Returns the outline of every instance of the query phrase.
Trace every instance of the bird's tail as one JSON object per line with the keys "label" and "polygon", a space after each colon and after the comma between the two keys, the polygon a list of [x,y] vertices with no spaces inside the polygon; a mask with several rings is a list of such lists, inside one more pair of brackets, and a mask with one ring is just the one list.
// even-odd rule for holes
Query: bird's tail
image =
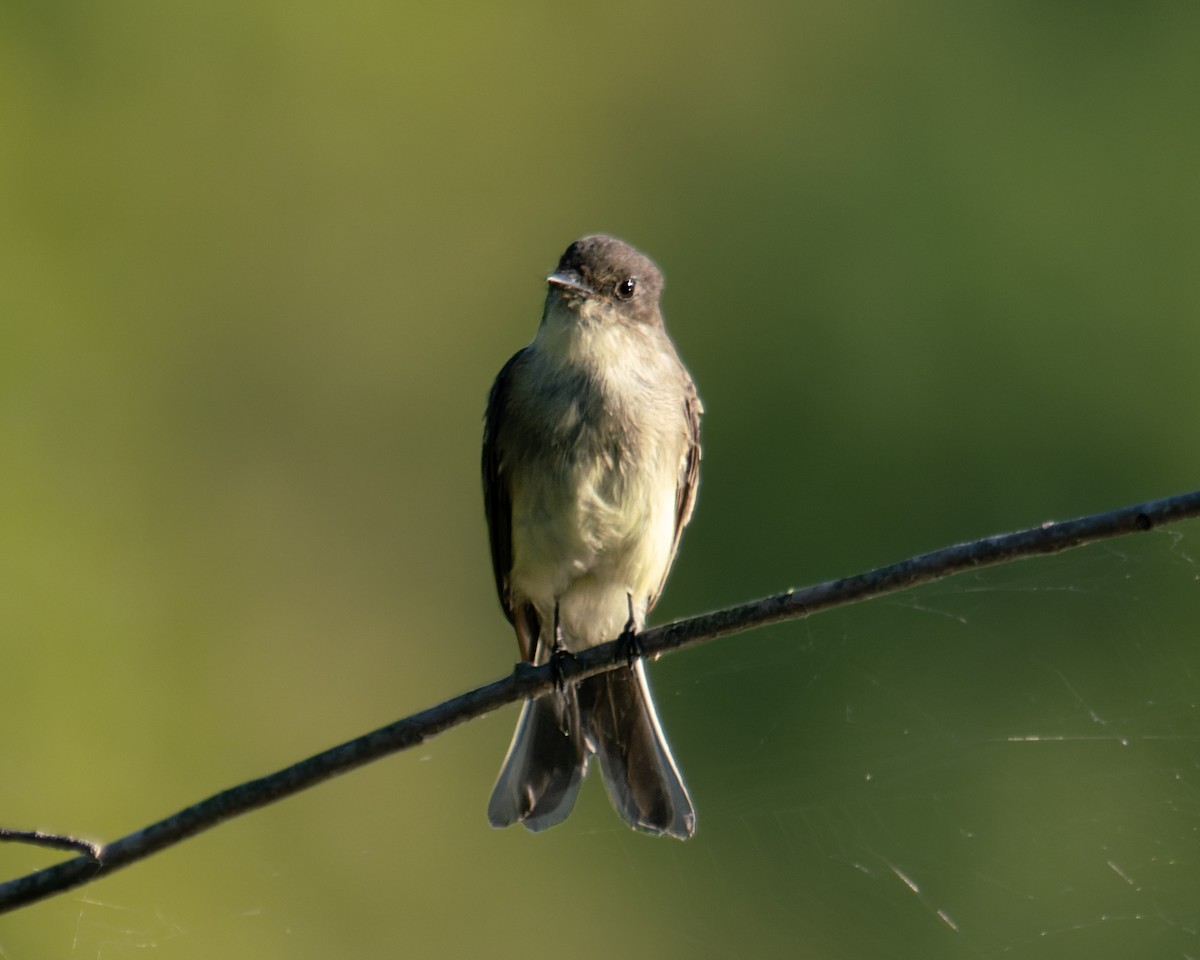
{"label": "bird's tail", "polygon": [[570,813],[587,770],[589,753],[597,753],[605,786],[615,809],[633,828],[653,834],[688,839],[695,831],[696,814],[662,731],[646,681],[642,661],[582,681],[576,685],[526,702],[488,805],[489,822],[496,828],[520,822],[535,833],[562,822]]}
{"label": "bird's tail", "polygon": [[563,821],[571,811],[587,768],[587,753],[581,729],[578,699],[575,689],[570,687],[525,702],[513,739],[489,801],[488,818],[493,827],[504,827],[520,821],[531,831],[542,831]]}
{"label": "bird's tail", "polygon": [[629,667],[624,667],[581,681],[577,693],[580,722],[591,751],[597,754],[607,791],[616,810],[635,829],[658,835],[664,834],[683,840],[693,835],[696,822],[695,811],[662,731],[648,687],[641,660]]}

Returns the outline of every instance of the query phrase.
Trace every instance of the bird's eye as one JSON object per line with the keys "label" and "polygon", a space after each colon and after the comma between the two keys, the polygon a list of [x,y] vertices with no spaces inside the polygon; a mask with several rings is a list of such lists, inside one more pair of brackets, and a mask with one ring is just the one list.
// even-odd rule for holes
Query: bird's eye
{"label": "bird's eye", "polygon": [[620,282],[617,286],[616,290],[616,294],[619,299],[627,300],[633,297],[638,282],[636,277],[628,277]]}

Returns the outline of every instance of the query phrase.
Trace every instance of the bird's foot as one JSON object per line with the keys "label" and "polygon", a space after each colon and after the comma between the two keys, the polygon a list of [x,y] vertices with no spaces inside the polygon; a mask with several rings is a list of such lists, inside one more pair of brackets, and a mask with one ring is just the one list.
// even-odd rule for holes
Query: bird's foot
{"label": "bird's foot", "polygon": [[630,668],[644,655],[641,643],[637,633],[637,623],[633,605],[633,599],[631,594],[627,594],[628,600],[629,617],[621,634],[617,639],[620,644],[627,663]]}

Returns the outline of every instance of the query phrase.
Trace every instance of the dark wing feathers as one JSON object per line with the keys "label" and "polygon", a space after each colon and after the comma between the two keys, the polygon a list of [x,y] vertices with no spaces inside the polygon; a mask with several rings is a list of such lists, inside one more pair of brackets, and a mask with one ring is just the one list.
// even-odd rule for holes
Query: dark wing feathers
{"label": "dark wing feathers", "polygon": [[515,619],[509,595],[508,578],[512,563],[511,526],[511,503],[507,483],[497,449],[497,436],[508,400],[511,371],[525,350],[521,350],[509,359],[498,375],[490,391],[485,417],[482,468],[485,508],[496,588],[501,605],[510,623]]}

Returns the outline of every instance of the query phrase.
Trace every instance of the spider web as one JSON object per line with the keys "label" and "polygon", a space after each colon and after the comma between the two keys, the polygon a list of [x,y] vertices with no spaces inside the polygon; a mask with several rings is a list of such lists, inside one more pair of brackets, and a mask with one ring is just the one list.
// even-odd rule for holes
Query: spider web
{"label": "spider web", "polygon": [[[790,700],[774,680],[754,697],[759,703],[789,703],[787,716],[776,710],[743,767],[726,771],[747,786],[724,797],[744,842],[778,883],[756,885],[754,912],[784,940],[812,943],[815,956],[954,956],[995,957],[1200,956],[1200,892],[1197,779],[1200,738],[1196,706],[1197,658],[1193,627],[1200,604],[1192,527],[1099,546],[1047,561],[1032,561],[962,576],[808,624],[809,670],[790,674],[798,686]],[[799,665],[790,654],[766,655],[766,673],[778,679]]]}

